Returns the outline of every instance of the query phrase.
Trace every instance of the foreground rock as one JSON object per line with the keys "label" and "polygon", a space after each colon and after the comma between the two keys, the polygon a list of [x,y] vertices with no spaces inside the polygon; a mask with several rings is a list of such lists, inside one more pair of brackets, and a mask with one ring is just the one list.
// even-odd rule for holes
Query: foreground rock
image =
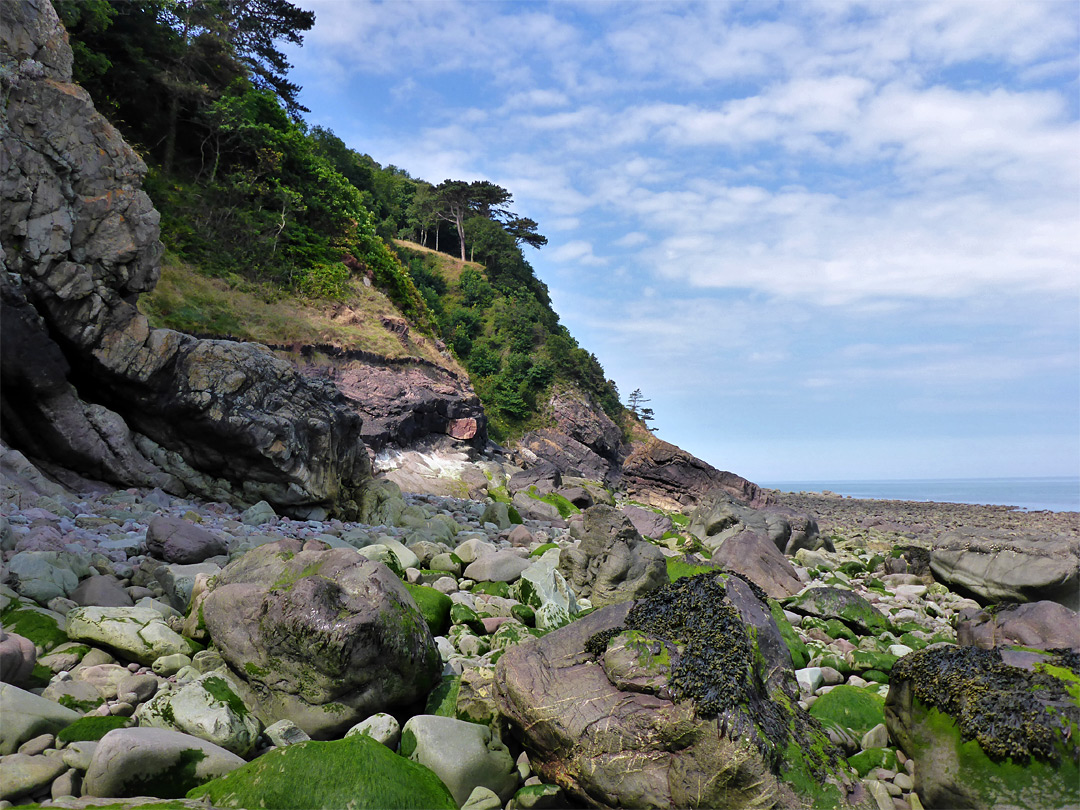
{"label": "foreground rock", "polygon": [[637,602],[602,609],[530,644],[511,648],[499,660],[496,673],[496,702],[530,754],[530,761],[539,774],[591,805],[609,807],[805,807],[822,800],[839,806],[862,796],[858,789],[851,796],[835,750],[795,704],[789,653],[766,607],[742,580],[707,574],[670,585]]}
{"label": "foreground rock", "polygon": [[222,571],[201,607],[208,633],[235,674],[250,691],[242,696],[253,705],[265,726],[283,718],[291,720],[313,738],[324,739],[339,735],[370,714],[414,701],[425,695],[438,679],[441,666],[438,651],[422,615],[401,582],[385,565],[366,559],[351,548],[330,549],[319,541],[284,540],[255,548]]}
{"label": "foreground rock", "polygon": [[257,501],[263,498],[297,514],[337,510],[351,516],[370,471],[366,449],[359,438],[361,419],[331,384],[306,380],[263,346],[206,340],[153,328],[134,306],[134,297],[156,285],[163,248],[159,240],[158,215],[140,185],[147,168],[71,79],[72,55],[62,26],[48,1],[5,3],[2,37],[5,130],[0,188],[0,258],[3,337],[2,394],[6,436],[18,437],[22,451],[90,476],[124,485],[160,486],[174,493],[197,493],[214,500]]}
{"label": "foreground rock", "polygon": [[930,563],[935,576],[940,580],[973,592],[977,597],[991,602],[1052,600],[1074,610],[1080,610],[1080,536],[1039,533],[1018,533],[969,528],[948,531],[934,543]]}
{"label": "foreground rock", "polygon": [[1056,602],[1041,601],[1031,603],[998,605],[992,610],[968,608],[960,612],[957,622],[958,643],[990,649],[997,646],[1019,645],[1025,647],[1043,649],[1069,648],[1080,654],[1080,615]]}
{"label": "foreground rock", "polygon": [[1080,677],[1080,661],[1076,654],[1041,654],[1010,648],[987,649],[942,646],[911,654],[894,666],[884,713],[890,734],[915,761],[915,788],[925,807],[999,808],[1004,807],[1055,808],[1076,806],[1080,801],[1080,740],[1075,732],[1080,721],[1080,699],[1075,686]]}

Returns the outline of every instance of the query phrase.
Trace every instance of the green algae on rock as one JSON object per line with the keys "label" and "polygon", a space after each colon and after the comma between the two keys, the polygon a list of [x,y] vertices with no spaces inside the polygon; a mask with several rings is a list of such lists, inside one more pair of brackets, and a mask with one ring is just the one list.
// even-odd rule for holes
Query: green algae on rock
{"label": "green algae on rock", "polygon": [[190,799],[207,799],[214,807],[229,808],[269,807],[278,810],[336,810],[347,807],[357,810],[457,810],[457,806],[446,787],[430,770],[399,755],[365,735],[355,735],[338,741],[328,742],[311,741],[273,750],[224,776],[192,790],[186,795]]}
{"label": "green algae on rock", "polygon": [[894,667],[885,709],[890,734],[916,762],[916,789],[925,805],[988,808],[1007,807],[1059,807],[1080,804],[1080,693],[1078,689],[1080,656],[1068,649],[1041,653],[1020,649],[941,646],[909,654]]}

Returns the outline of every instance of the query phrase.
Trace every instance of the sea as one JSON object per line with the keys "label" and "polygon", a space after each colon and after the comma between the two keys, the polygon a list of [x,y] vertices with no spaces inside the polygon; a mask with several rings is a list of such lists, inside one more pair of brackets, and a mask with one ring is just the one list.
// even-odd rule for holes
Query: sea
{"label": "sea", "polygon": [[1012,506],[1027,511],[1080,512],[1080,477],[1041,477],[1033,478],[910,479],[890,480],[760,481],[760,486],[785,492],[830,492],[859,499],[878,499],[969,504],[987,504]]}

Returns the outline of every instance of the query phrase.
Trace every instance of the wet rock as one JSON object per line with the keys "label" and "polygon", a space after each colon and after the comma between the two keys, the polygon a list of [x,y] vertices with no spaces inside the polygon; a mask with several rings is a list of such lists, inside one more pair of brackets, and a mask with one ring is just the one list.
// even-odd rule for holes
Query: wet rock
{"label": "wet rock", "polygon": [[414,701],[429,691],[442,670],[439,655],[426,622],[400,580],[381,564],[367,560],[351,548],[329,549],[317,541],[305,545],[296,540],[285,540],[253,549],[221,571],[203,604],[203,617],[211,638],[235,674],[242,678],[241,695],[266,725],[287,717],[315,739],[338,735],[371,713]]}

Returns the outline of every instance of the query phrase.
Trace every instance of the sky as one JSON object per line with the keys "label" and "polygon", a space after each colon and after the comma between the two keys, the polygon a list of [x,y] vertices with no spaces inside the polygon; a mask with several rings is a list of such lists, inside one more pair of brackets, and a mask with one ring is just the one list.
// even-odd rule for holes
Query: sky
{"label": "sky", "polygon": [[525,255],[550,290],[555,309],[580,344],[598,357],[624,398],[639,388],[654,411],[657,435],[726,470],[759,482],[1080,475],[1080,5],[1072,0],[1005,2],[635,2],[446,2],[293,0],[317,15],[303,47],[288,50],[309,123],[330,128],[352,148],[436,184],[445,179],[490,180],[513,192],[516,212],[534,219],[550,243]]}

